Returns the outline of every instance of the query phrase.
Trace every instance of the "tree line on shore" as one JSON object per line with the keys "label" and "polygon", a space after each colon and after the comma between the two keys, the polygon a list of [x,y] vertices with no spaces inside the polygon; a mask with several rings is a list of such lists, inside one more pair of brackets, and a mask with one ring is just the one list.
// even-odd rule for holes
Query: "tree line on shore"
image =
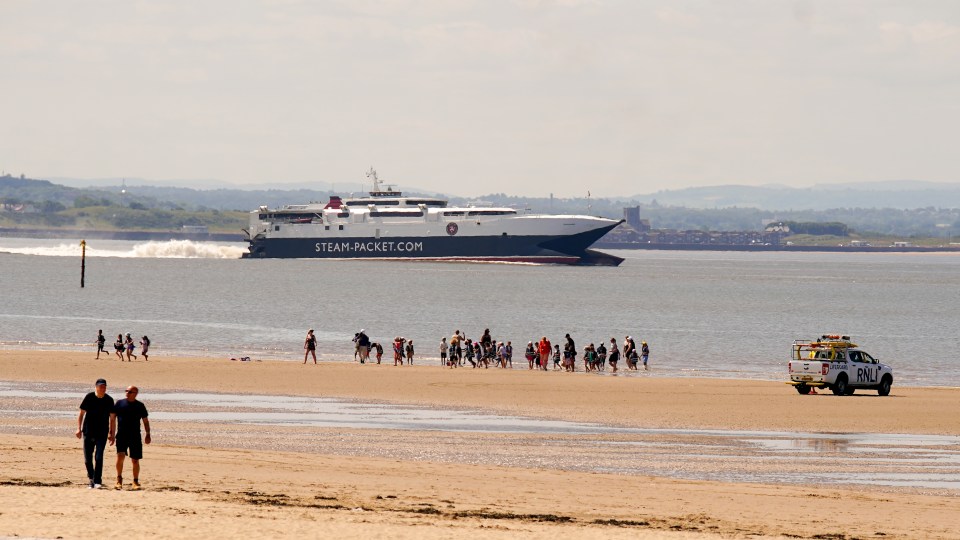
{"label": "tree line on shore", "polygon": [[[206,225],[212,230],[235,231],[247,225],[247,212],[263,203],[272,206],[327,200],[331,192],[306,190],[264,190],[165,188],[142,186],[120,189],[72,188],[47,181],[8,176],[0,177],[0,226],[80,227],[122,229],[177,229],[184,225]],[[610,198],[535,198],[492,194],[478,198],[484,203],[514,207],[540,213],[576,213],[621,218],[625,207],[639,207],[640,217],[649,221],[652,228],[683,230],[760,231],[770,222],[786,222],[795,234],[846,236],[854,232],[861,236],[882,235],[950,239],[960,235],[960,208],[923,207],[910,209],[845,207],[791,210],[767,210],[749,207],[699,208],[660,205],[656,200],[648,202]],[[468,204],[477,200],[451,197],[451,204]]]}

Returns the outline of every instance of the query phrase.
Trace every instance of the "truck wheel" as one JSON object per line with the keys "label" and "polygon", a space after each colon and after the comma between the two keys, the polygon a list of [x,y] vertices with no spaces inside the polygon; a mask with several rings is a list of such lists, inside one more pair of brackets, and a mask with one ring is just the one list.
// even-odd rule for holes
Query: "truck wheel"
{"label": "truck wheel", "polygon": [[848,391],[848,384],[847,377],[844,373],[838,376],[836,381],[831,389],[834,395],[846,395]]}
{"label": "truck wheel", "polygon": [[892,382],[892,377],[889,375],[885,375],[882,379],[880,384],[878,388],[878,396],[888,396],[891,390]]}
{"label": "truck wheel", "polygon": [[806,395],[809,394],[811,387],[805,384],[800,384],[795,386],[796,389],[798,393],[802,395]]}

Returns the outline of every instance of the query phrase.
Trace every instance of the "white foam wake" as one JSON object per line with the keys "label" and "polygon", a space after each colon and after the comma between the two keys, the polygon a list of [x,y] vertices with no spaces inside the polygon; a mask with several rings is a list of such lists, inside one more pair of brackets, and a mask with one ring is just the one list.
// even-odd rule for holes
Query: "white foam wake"
{"label": "white foam wake", "polygon": [[[199,242],[187,240],[171,240],[167,241],[152,241],[131,245],[115,245],[117,242],[108,242],[108,247],[99,247],[96,240],[87,243],[86,255],[90,257],[149,258],[206,258],[237,259],[246,251],[243,247],[236,245],[221,244],[209,242]],[[36,246],[20,246],[14,247],[0,246],[0,252],[4,253],[43,256],[59,256],[80,257],[81,249],[79,243],[64,243],[58,245]]]}
{"label": "white foam wake", "polygon": [[172,240],[157,242],[153,241],[136,245],[133,249],[134,257],[157,258],[211,258],[234,259],[240,258],[245,249],[237,246],[212,243],[198,242],[187,240]]}

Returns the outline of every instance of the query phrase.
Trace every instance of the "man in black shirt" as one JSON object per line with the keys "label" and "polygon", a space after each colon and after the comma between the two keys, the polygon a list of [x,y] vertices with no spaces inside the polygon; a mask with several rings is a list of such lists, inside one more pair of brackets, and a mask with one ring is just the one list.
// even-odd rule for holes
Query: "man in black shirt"
{"label": "man in black shirt", "polygon": [[[111,442],[115,440],[117,449],[117,482],[114,489],[122,490],[122,476],[124,461],[127,454],[132,460],[133,480],[131,489],[140,490],[139,475],[140,468],[139,461],[142,457],[142,443],[151,443],[150,427],[147,410],[142,402],[137,401],[138,388],[132,385],[126,389],[126,398],[117,401],[110,416],[109,435]],[[140,423],[141,419],[146,433],[144,438],[141,442]]]}
{"label": "man in black shirt", "polygon": [[78,418],[78,429],[75,436],[83,440],[84,459],[90,488],[97,489],[102,486],[103,454],[109,438],[108,434],[111,415],[114,405],[114,399],[106,393],[107,382],[101,378],[95,382],[95,391],[87,394],[82,401]]}

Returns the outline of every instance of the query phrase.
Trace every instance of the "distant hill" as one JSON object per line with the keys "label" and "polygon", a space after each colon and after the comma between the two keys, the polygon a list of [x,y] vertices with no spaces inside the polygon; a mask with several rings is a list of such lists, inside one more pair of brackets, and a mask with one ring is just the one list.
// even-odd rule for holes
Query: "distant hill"
{"label": "distant hill", "polygon": [[[586,214],[621,219],[625,207],[640,207],[640,217],[648,221],[653,228],[685,230],[761,230],[770,221],[825,222],[843,223],[858,232],[943,238],[949,241],[960,236],[960,184],[940,184],[920,182],[884,182],[880,183],[819,186],[803,189],[780,186],[726,186],[670,190],[627,198],[540,198],[493,194],[476,198],[490,204],[549,214]],[[186,187],[126,185],[122,195],[120,185],[91,188],[66,187],[49,181],[6,176],[0,176],[0,223],[68,226],[83,220],[105,219],[100,215],[108,215],[111,226],[123,228],[148,223],[143,214],[131,214],[128,220],[118,208],[150,213],[160,223],[207,224],[211,226],[230,227],[218,213],[230,214],[229,220],[242,221],[245,213],[263,204],[272,207],[313,201],[326,202],[333,191],[329,190],[293,189],[195,189]],[[477,200],[449,197],[452,205],[469,204]],[[15,213],[9,209],[28,207],[37,214]],[[414,190],[403,190],[411,195],[434,195]],[[336,194],[351,195],[338,183]]]}
{"label": "distant hill", "polygon": [[732,185],[665,190],[650,194],[636,195],[629,198],[645,203],[692,208],[755,208],[767,210],[802,210],[840,208],[890,208],[894,209],[941,208],[960,208],[960,183],[938,183],[914,181],[877,182],[819,185],[809,188],[794,188],[776,185],[754,186]]}

